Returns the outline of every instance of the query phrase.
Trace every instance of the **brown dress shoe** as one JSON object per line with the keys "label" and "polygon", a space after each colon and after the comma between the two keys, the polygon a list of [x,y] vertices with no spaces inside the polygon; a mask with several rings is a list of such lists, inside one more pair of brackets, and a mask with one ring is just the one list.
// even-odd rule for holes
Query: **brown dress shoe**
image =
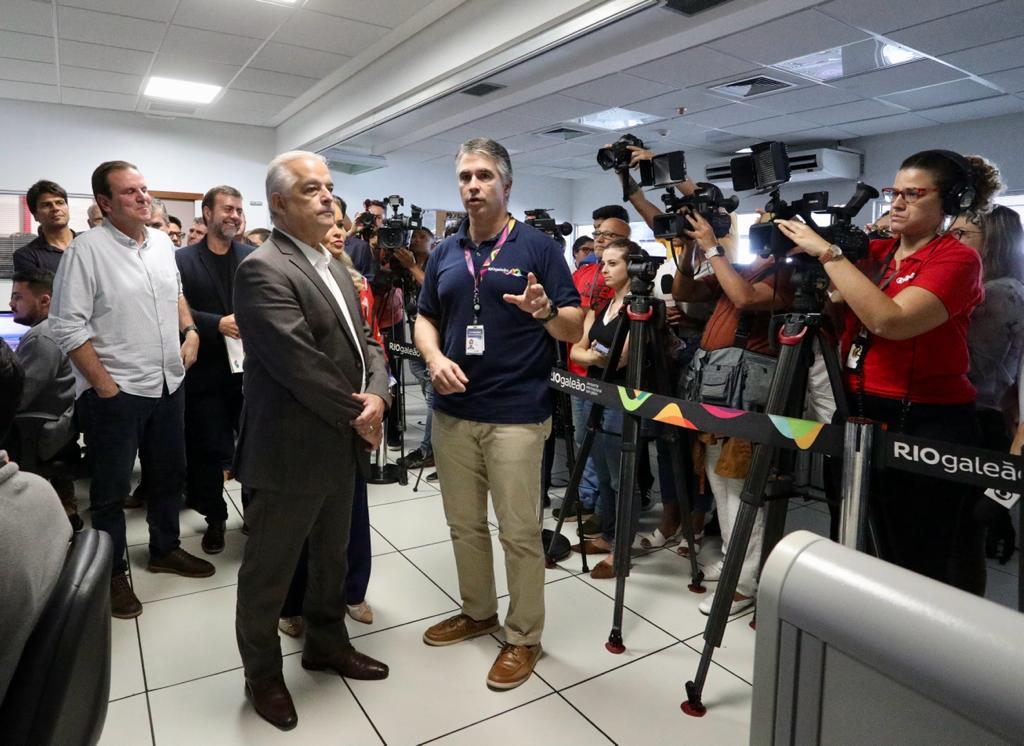
{"label": "brown dress shoe", "polygon": [[143,610],[142,605],[134,593],[127,574],[121,574],[111,577],[110,592],[111,613],[113,617],[121,619],[131,619],[139,616]]}
{"label": "brown dress shoe", "polygon": [[211,520],[208,525],[201,542],[201,546],[204,553],[211,555],[220,553],[224,550],[225,544],[225,521],[219,521]]}
{"label": "brown dress shoe", "polygon": [[[582,545],[582,552],[588,555],[592,555],[609,554],[612,550],[601,547],[591,540],[585,540]],[[581,544],[576,544],[571,547],[572,551],[577,552],[581,552]]]}
{"label": "brown dress shoe", "polygon": [[612,563],[603,561],[596,564],[590,573],[590,577],[594,579],[610,579],[615,577],[614,567]]}
{"label": "brown dress shoe", "polygon": [[494,632],[500,629],[497,614],[480,621],[475,620],[464,614],[458,614],[429,627],[423,635],[423,641],[427,644],[433,646],[446,646]]}
{"label": "brown dress shoe", "polygon": [[541,644],[531,646],[506,644],[502,648],[490,670],[487,679],[487,685],[493,689],[505,690],[517,687],[525,682],[530,676],[542,653]]}
{"label": "brown dress shoe", "polygon": [[329,668],[345,678],[360,680],[379,680],[387,678],[390,669],[387,665],[357,651],[353,648],[347,648],[329,657],[322,659],[307,657],[304,652],[301,662],[302,667],[308,670],[321,671]]}
{"label": "brown dress shoe", "polygon": [[257,713],[264,719],[276,727],[284,731],[291,730],[297,726],[297,716],[292,699],[281,674],[255,682],[246,680],[245,685],[245,691],[246,697],[252,704]]}
{"label": "brown dress shoe", "polygon": [[208,577],[215,574],[215,567],[210,563],[192,555],[179,547],[159,558],[151,558],[148,564],[148,571],[156,573],[171,573],[186,577],[197,578]]}

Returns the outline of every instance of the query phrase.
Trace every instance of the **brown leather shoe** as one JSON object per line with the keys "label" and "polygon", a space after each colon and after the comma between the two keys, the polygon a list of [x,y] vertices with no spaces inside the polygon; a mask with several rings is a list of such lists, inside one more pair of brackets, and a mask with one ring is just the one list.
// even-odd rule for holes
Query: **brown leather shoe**
{"label": "brown leather shoe", "polygon": [[[583,552],[588,555],[592,555],[609,554],[612,550],[606,549],[598,545],[593,541],[588,539],[583,542],[582,547]],[[571,547],[572,551],[577,552],[581,552],[581,544],[576,544]]]}
{"label": "brown leather shoe", "polygon": [[464,614],[458,614],[431,626],[424,632],[423,641],[427,644],[433,646],[446,646],[494,632],[500,629],[497,614],[480,621],[475,620]]}
{"label": "brown leather shoe", "polygon": [[192,555],[179,547],[159,558],[151,558],[148,564],[148,571],[156,573],[173,573],[184,577],[199,578],[208,577],[215,574],[215,567],[210,563]]}
{"label": "brown leather shoe", "polygon": [[347,648],[325,659],[319,659],[308,657],[304,653],[301,662],[302,667],[308,670],[321,671],[329,668],[345,678],[360,680],[380,680],[388,677],[389,669],[387,665],[357,651],[353,648]]}
{"label": "brown leather shoe", "polygon": [[284,731],[291,730],[297,726],[297,716],[292,699],[281,674],[255,682],[246,680],[245,685],[245,691],[246,697],[252,704],[257,713],[264,719],[276,727]]}
{"label": "brown leather shoe", "polygon": [[525,682],[530,676],[542,653],[541,644],[531,646],[506,644],[502,648],[490,670],[487,679],[487,684],[491,689],[505,690],[517,687]]}
{"label": "brown leather shoe", "polygon": [[211,520],[208,524],[201,543],[202,550],[209,555],[217,554],[223,551],[225,546],[225,522]]}
{"label": "brown leather shoe", "polygon": [[121,619],[131,619],[139,616],[143,610],[142,605],[134,593],[127,574],[112,576],[110,586],[110,595],[111,613],[113,617]]}
{"label": "brown leather shoe", "polygon": [[594,579],[610,579],[615,577],[615,573],[613,563],[603,561],[596,564],[590,573],[590,577]]}

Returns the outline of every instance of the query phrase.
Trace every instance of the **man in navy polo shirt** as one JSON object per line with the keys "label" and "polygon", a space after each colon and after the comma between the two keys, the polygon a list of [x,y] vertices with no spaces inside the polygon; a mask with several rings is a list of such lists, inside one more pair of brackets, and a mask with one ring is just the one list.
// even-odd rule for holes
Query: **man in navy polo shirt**
{"label": "man in navy polo shirt", "polygon": [[541,653],[540,639],[544,620],[544,560],[540,538],[540,486],[543,446],[551,426],[552,404],[547,382],[555,357],[555,340],[573,343],[582,336],[583,312],[562,251],[551,238],[507,214],[513,172],[507,150],[495,141],[481,138],[464,142],[455,158],[460,195],[469,217],[457,234],[443,241],[427,261],[414,339],[427,365],[434,391],[433,447],[446,516],[451,531],[462,600],[462,612],[429,628],[423,636],[427,645],[448,645],[499,630],[486,495],[491,494],[505,556],[510,602],[505,622],[506,642],[486,678],[493,689],[512,689],[528,679]]}

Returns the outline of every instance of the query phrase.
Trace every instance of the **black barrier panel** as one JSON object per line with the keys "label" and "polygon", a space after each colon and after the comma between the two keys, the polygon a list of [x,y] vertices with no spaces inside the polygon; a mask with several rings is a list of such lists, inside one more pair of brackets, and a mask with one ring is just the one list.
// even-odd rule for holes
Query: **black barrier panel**
{"label": "black barrier panel", "polygon": [[985,487],[1007,492],[1020,492],[1024,473],[1024,458],[950,443],[927,440],[899,434],[886,434],[884,438],[885,466],[952,481]]}
{"label": "black barrier panel", "polygon": [[703,404],[630,389],[593,379],[576,376],[556,369],[552,371],[549,385],[557,390],[594,401],[610,409],[618,409],[637,416],[692,430],[739,438],[780,448],[809,451],[832,456],[842,456],[843,427],[776,415],[769,415]]}
{"label": "black barrier panel", "polygon": [[387,347],[388,351],[400,357],[408,359],[422,359],[422,355],[415,346],[409,345],[394,341],[387,341]]}

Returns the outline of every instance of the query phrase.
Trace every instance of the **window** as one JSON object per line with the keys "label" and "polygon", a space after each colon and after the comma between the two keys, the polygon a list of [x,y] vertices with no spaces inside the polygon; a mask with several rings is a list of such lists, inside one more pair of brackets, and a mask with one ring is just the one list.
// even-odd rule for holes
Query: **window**
{"label": "window", "polygon": [[1024,221],[1024,192],[1017,194],[1005,194],[1000,196],[995,199],[996,203],[1010,208],[1019,214]]}

